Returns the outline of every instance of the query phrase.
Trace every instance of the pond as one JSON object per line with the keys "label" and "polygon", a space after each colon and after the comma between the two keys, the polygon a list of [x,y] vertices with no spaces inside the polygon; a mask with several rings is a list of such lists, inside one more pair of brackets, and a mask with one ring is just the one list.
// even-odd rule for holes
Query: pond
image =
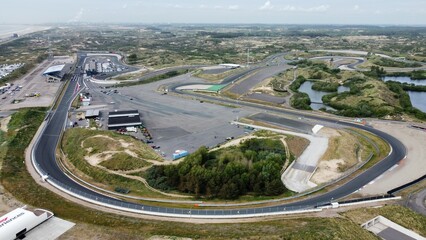
{"label": "pond", "polygon": [[426,113],[426,92],[419,92],[411,91],[407,91],[410,97],[411,102],[413,106]]}
{"label": "pond", "polygon": [[[306,81],[300,86],[299,91],[302,92],[307,93],[309,96],[311,101],[311,105],[310,105],[313,110],[318,110],[321,108],[325,108],[328,110],[336,110],[322,103],[322,97],[325,95],[330,94],[330,92],[326,92],[318,91],[312,89],[312,85],[315,83],[310,81]],[[342,86],[338,86],[338,93],[340,93],[345,92],[350,90],[349,87]]]}
{"label": "pond", "polygon": [[426,86],[426,79],[422,80],[413,80],[409,77],[395,77],[387,76],[382,78],[384,82],[389,81],[394,81],[402,83],[406,83],[418,85]]}
{"label": "pond", "polygon": [[[423,112],[426,112],[426,92],[407,91],[408,95],[409,94],[412,105],[417,108]],[[384,77],[383,80],[386,81],[395,81],[403,83],[412,83],[416,85],[419,85],[426,86],[426,79],[422,80],[413,80],[409,77]]]}

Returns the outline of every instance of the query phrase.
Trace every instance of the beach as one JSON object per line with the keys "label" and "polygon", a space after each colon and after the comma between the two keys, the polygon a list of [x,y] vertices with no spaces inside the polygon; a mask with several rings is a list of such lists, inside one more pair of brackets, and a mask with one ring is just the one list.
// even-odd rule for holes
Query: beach
{"label": "beach", "polygon": [[31,33],[46,30],[52,28],[48,26],[42,26],[22,25],[0,25],[0,41],[6,39],[11,38],[13,34],[17,33],[19,37],[20,36]]}

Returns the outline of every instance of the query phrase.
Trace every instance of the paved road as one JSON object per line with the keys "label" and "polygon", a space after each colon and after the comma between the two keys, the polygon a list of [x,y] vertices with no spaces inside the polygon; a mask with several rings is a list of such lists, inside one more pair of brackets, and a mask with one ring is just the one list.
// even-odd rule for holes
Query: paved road
{"label": "paved road", "polygon": [[290,68],[288,65],[280,65],[276,66],[271,66],[260,69],[253,75],[249,77],[243,81],[236,84],[229,89],[230,92],[240,95],[242,95],[246,93],[251,89],[261,82],[266,79],[274,76]]}
{"label": "paved road", "polygon": [[407,206],[417,212],[425,216],[426,216],[426,189],[423,189],[423,190],[410,196],[406,203]]}
{"label": "paved road", "polygon": [[[184,98],[178,98],[171,94],[163,95],[156,91],[160,86],[172,83],[201,82],[205,80],[192,77],[188,74],[184,74],[173,78],[144,85],[117,88],[118,93],[113,93],[108,95],[100,92],[102,89],[97,85],[89,81],[87,84],[93,97],[92,106],[97,105],[102,105],[106,103],[109,111],[113,111],[116,109],[137,109],[141,114],[144,125],[149,129],[154,141],[153,145],[161,146],[160,152],[164,153],[166,159],[171,159],[174,152],[178,149],[184,149],[193,152],[202,146],[214,147],[225,142],[227,137],[235,137],[244,135],[246,130],[230,124],[229,122],[243,116],[251,115],[255,112],[240,108],[232,109],[218,105],[205,103],[195,100],[191,100]],[[103,118],[108,117],[104,114]]]}
{"label": "paved road", "polygon": [[[395,138],[387,134],[371,128],[334,120],[319,116],[309,116],[303,113],[263,106],[245,102],[239,102],[228,99],[223,99],[219,100],[213,97],[197,96],[203,98],[209,98],[215,101],[220,101],[259,109],[273,112],[305,117],[313,120],[330,122],[343,125],[349,127],[357,127],[374,133],[386,140],[392,147],[392,153],[382,161],[358,176],[334,190],[319,196],[296,202],[269,207],[250,208],[246,209],[218,210],[204,210],[194,209],[190,210],[177,208],[159,207],[127,202],[97,193],[80,185],[63,173],[56,162],[55,151],[66,120],[68,109],[75,92],[77,82],[81,82],[81,76],[78,68],[76,74],[78,77],[78,81],[71,81],[66,90],[64,96],[61,100],[57,109],[48,119],[48,123],[36,144],[34,150],[34,160],[38,169],[49,176],[48,181],[78,195],[87,199],[112,206],[149,212],[149,214],[168,214],[172,216],[203,217],[224,217],[231,215],[263,214],[277,212],[285,210],[292,210],[312,208],[318,205],[349,195],[380,175],[399,161],[405,156],[406,150],[402,144]],[[86,56],[82,54],[78,54],[78,65],[82,65]]]}
{"label": "paved road", "polygon": [[315,57],[310,59],[317,60],[327,60],[334,59],[334,61],[340,60],[343,59],[355,60],[356,62],[349,64],[345,64],[340,66],[339,68],[343,66],[344,68],[342,69],[355,70],[360,70],[356,67],[359,65],[365,62],[365,60],[364,58],[356,57],[335,56],[326,56],[322,57]]}

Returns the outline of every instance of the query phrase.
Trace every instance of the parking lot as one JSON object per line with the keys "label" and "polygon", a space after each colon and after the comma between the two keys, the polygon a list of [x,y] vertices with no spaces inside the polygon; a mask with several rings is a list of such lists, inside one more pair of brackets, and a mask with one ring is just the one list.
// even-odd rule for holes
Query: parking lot
{"label": "parking lot", "polygon": [[51,105],[59,88],[62,83],[47,83],[45,77],[42,75],[45,70],[51,66],[66,63],[72,63],[74,59],[67,57],[55,57],[53,61],[45,61],[40,64],[33,70],[20,79],[13,82],[9,88],[5,91],[0,92],[0,111],[9,110],[27,107],[46,107]]}
{"label": "parking lot", "polygon": [[214,147],[221,143],[226,142],[226,138],[240,136],[247,133],[246,129],[230,124],[230,122],[237,119],[252,114],[249,110],[222,106],[200,101],[196,99],[188,100],[169,94],[163,94],[156,91],[162,84],[167,84],[181,82],[202,82],[203,80],[186,75],[182,75],[171,79],[144,85],[121,88],[117,88],[117,91],[107,91],[90,83],[87,84],[93,96],[92,106],[107,104],[108,111],[138,109],[141,115],[142,121],[152,135],[154,143],[150,145],[160,146],[159,151],[165,153],[167,159],[171,159],[173,153],[177,150],[187,150],[190,152],[197,150],[201,146]]}
{"label": "parking lot", "polygon": [[126,65],[121,62],[121,56],[114,54],[88,54],[84,68],[85,71],[90,73],[91,72],[93,73],[95,78],[100,80],[104,80],[115,75],[134,71],[138,70],[138,68],[131,66]]}

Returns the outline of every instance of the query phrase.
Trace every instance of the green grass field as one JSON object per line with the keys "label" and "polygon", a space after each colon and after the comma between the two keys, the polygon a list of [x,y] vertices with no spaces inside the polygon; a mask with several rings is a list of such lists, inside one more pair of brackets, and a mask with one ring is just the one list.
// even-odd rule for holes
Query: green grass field
{"label": "green grass field", "polygon": [[45,114],[43,109],[37,110],[22,110],[13,117],[11,128],[20,129],[17,133],[11,130],[2,138],[1,146],[7,140],[7,157],[3,156],[3,166],[0,177],[3,187],[16,198],[24,203],[32,206],[52,210],[56,216],[78,223],[76,227],[67,232],[64,237],[80,239],[95,235],[100,239],[117,239],[117,236],[133,239],[145,239],[154,235],[163,235],[177,237],[187,237],[195,239],[327,239],[378,239],[374,235],[363,229],[359,225],[370,218],[380,214],[423,235],[426,235],[426,217],[415,213],[410,210],[400,206],[388,206],[380,208],[359,209],[347,212],[337,217],[320,217],[294,216],[276,220],[241,223],[213,224],[199,224],[150,220],[127,217],[94,210],[74,203],[59,196],[40,186],[31,177],[24,166],[24,152],[43,119]]}

